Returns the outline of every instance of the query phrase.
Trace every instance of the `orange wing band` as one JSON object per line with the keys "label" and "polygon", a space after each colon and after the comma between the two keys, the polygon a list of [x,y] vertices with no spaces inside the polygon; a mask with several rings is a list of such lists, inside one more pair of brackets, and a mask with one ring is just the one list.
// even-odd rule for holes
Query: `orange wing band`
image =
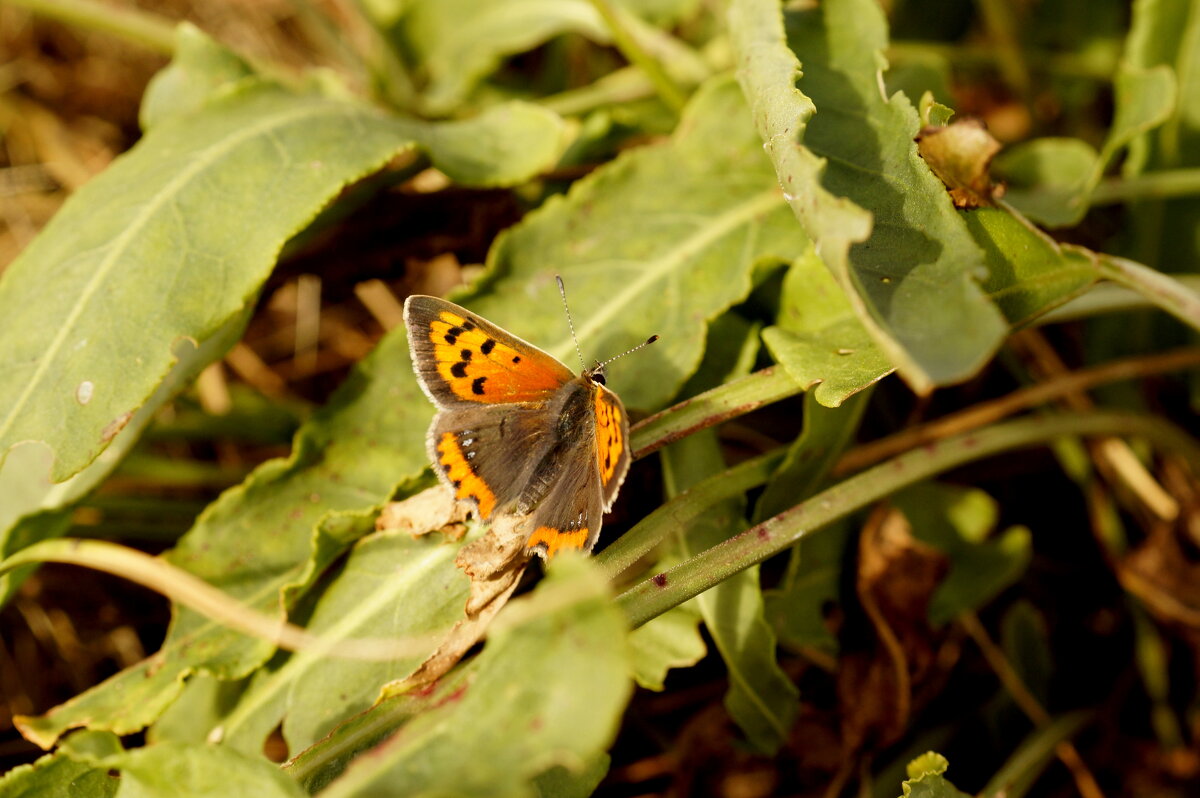
{"label": "orange wing band", "polygon": [[569,531],[565,531],[543,526],[535,529],[525,546],[531,549],[540,544],[544,544],[546,559],[550,559],[561,549],[583,549],[587,543],[589,532],[587,528]]}
{"label": "orange wing band", "polygon": [[468,401],[490,404],[540,400],[563,385],[564,380],[560,365],[537,350],[522,351],[489,335],[470,320],[444,309],[429,325],[429,339],[432,343],[438,372],[456,396]]}
{"label": "orange wing band", "polygon": [[620,423],[621,419],[621,408],[613,402],[606,401],[603,391],[595,390],[596,437],[597,441],[597,462],[603,486],[607,486],[611,481],[625,447],[625,443]]}
{"label": "orange wing band", "polygon": [[471,468],[453,433],[444,433],[437,447],[438,458],[447,478],[454,487],[456,499],[473,499],[477,504],[481,519],[487,520],[493,512],[495,505],[495,495],[487,485]]}

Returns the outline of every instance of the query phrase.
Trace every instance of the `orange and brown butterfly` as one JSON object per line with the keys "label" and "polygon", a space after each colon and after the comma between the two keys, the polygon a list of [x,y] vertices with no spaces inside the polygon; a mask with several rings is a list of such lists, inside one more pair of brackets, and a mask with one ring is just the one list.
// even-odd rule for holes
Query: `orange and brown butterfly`
{"label": "orange and brown butterfly", "polygon": [[628,418],[619,397],[606,387],[603,362],[577,375],[552,356],[460,306],[433,296],[413,295],[405,302],[405,318],[414,368],[421,386],[438,409],[427,435],[428,452],[436,472],[459,500],[471,502],[481,520],[491,521],[501,514],[523,517],[530,532],[525,549],[549,559],[564,549],[591,551],[599,535],[603,514],[611,508],[630,463]]}

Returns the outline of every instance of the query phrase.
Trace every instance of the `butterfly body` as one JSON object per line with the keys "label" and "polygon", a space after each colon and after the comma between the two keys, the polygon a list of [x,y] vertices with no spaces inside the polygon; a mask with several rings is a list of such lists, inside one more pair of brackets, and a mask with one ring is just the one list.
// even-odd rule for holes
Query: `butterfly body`
{"label": "butterfly body", "polygon": [[611,507],[629,466],[628,422],[620,399],[606,387],[602,365],[576,375],[552,356],[465,309],[436,297],[412,296],[404,306],[414,368],[421,385],[438,410],[428,432],[427,447],[436,472],[459,500],[472,502],[479,517],[487,522],[502,514],[525,518],[528,529],[527,551],[550,558],[563,549],[591,550],[599,534],[603,514]]}

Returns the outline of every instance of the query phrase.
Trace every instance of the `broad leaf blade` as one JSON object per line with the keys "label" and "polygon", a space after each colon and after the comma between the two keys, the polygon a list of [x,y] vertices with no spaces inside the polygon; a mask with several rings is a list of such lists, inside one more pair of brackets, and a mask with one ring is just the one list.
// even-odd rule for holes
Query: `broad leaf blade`
{"label": "broad leaf blade", "polygon": [[849,301],[815,251],[811,249],[791,265],[785,277],[781,305],[777,325],[764,330],[763,338],[773,356],[799,384],[812,391],[817,401],[827,407],[838,407],[848,398],[891,373],[893,367],[862,324]]}
{"label": "broad leaf blade", "polygon": [[[397,484],[425,469],[424,433],[433,409],[415,381],[402,329],[386,337],[327,405],[297,433],[292,458],[264,463],[241,485],[226,492],[203,515],[169,555],[173,562],[202,577],[262,612],[281,614],[286,594],[308,583],[353,539],[371,529],[374,508],[388,498]],[[20,720],[25,736],[47,746],[64,730],[84,724],[128,734],[153,721],[178,694],[185,679],[198,669],[226,679],[243,677],[267,660],[273,648],[268,644],[233,632],[188,611],[180,611],[161,651],[40,717]]]}
{"label": "broad leaf blade", "polygon": [[[46,441],[55,455],[51,481],[61,481],[91,463],[157,388],[176,360],[172,349],[180,339],[205,342],[253,300],[284,242],[309,221],[345,184],[383,166],[396,153],[423,143],[451,176],[480,185],[519,179],[556,158],[559,129],[552,114],[525,106],[504,106],[479,119],[442,126],[391,117],[364,105],[312,95],[296,96],[269,84],[253,83],[207,104],[202,111],[164,121],[104,173],[75,194],[0,279],[0,307],[7,321],[0,333],[0,369],[8,376],[0,385],[0,456],[24,440]],[[55,291],[45,291],[46,275],[54,275]]]}
{"label": "broad leaf blade", "polygon": [[651,409],[673,397],[701,360],[707,323],[749,293],[754,265],[763,260],[792,261],[807,245],[779,194],[773,171],[765,158],[736,85],[727,79],[714,79],[694,95],[674,136],[665,143],[630,151],[573,185],[565,197],[553,198],[499,238],[489,255],[489,271],[476,287],[469,305],[478,312],[568,363],[578,362],[553,277],[564,276],[576,329],[586,359],[611,357],[657,333],[659,343],[611,367],[609,379],[628,407]]}
{"label": "broad leaf blade", "polygon": [[[453,564],[458,548],[436,535],[414,540],[406,533],[388,532],[373,535],[358,541],[344,566],[318,600],[306,629],[331,640],[360,638],[405,639],[446,632],[462,616],[470,587],[466,575]],[[251,685],[235,709],[222,722],[226,743],[251,753],[261,751],[266,735],[283,719],[284,736],[291,752],[308,748],[343,720],[372,706],[384,684],[408,676],[438,644],[432,637],[427,651],[378,663],[331,657],[319,651],[301,651]]]}
{"label": "broad leaf blade", "polygon": [[916,111],[902,94],[883,99],[878,87],[879,54],[888,43],[881,9],[869,0],[829,3],[791,16],[790,45],[804,57],[804,74],[796,84],[800,64],[787,46],[778,5],[767,0],[740,0],[731,6],[730,25],[741,81],[766,148],[796,215],[852,302],[867,330],[913,388],[924,393],[936,385],[968,379],[991,355],[1007,330],[1002,319],[975,282],[984,275],[982,255],[958,218],[942,185],[918,156],[912,140],[920,126]]}
{"label": "broad leaf blade", "polygon": [[531,598],[512,601],[497,619],[477,663],[474,677],[441,705],[417,717],[369,756],[358,758],[344,774],[321,794],[326,798],[389,793],[500,796],[529,794],[532,779],[558,764],[580,772],[610,745],[631,690],[624,616],[611,604],[602,574],[587,560],[559,555]]}

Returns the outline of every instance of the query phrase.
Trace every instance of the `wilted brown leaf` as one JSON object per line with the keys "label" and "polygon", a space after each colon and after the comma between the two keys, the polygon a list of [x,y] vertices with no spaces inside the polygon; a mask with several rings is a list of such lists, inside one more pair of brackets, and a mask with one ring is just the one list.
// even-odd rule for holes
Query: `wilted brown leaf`
{"label": "wilted brown leaf", "polygon": [[873,514],[860,537],[856,592],[871,625],[874,639],[866,649],[844,653],[838,671],[838,695],[841,708],[843,743],[848,752],[871,746],[883,747],[899,739],[905,730],[912,707],[913,685],[927,673],[934,660],[933,636],[926,617],[931,596],[949,568],[945,555],[913,538],[907,519],[897,510],[888,507]]}
{"label": "wilted brown leaf", "polygon": [[992,205],[996,189],[991,181],[989,171],[992,159],[1001,150],[1001,145],[987,130],[983,122],[977,119],[964,119],[945,126],[923,128],[915,139],[921,156],[949,190],[957,208],[971,208]]}

